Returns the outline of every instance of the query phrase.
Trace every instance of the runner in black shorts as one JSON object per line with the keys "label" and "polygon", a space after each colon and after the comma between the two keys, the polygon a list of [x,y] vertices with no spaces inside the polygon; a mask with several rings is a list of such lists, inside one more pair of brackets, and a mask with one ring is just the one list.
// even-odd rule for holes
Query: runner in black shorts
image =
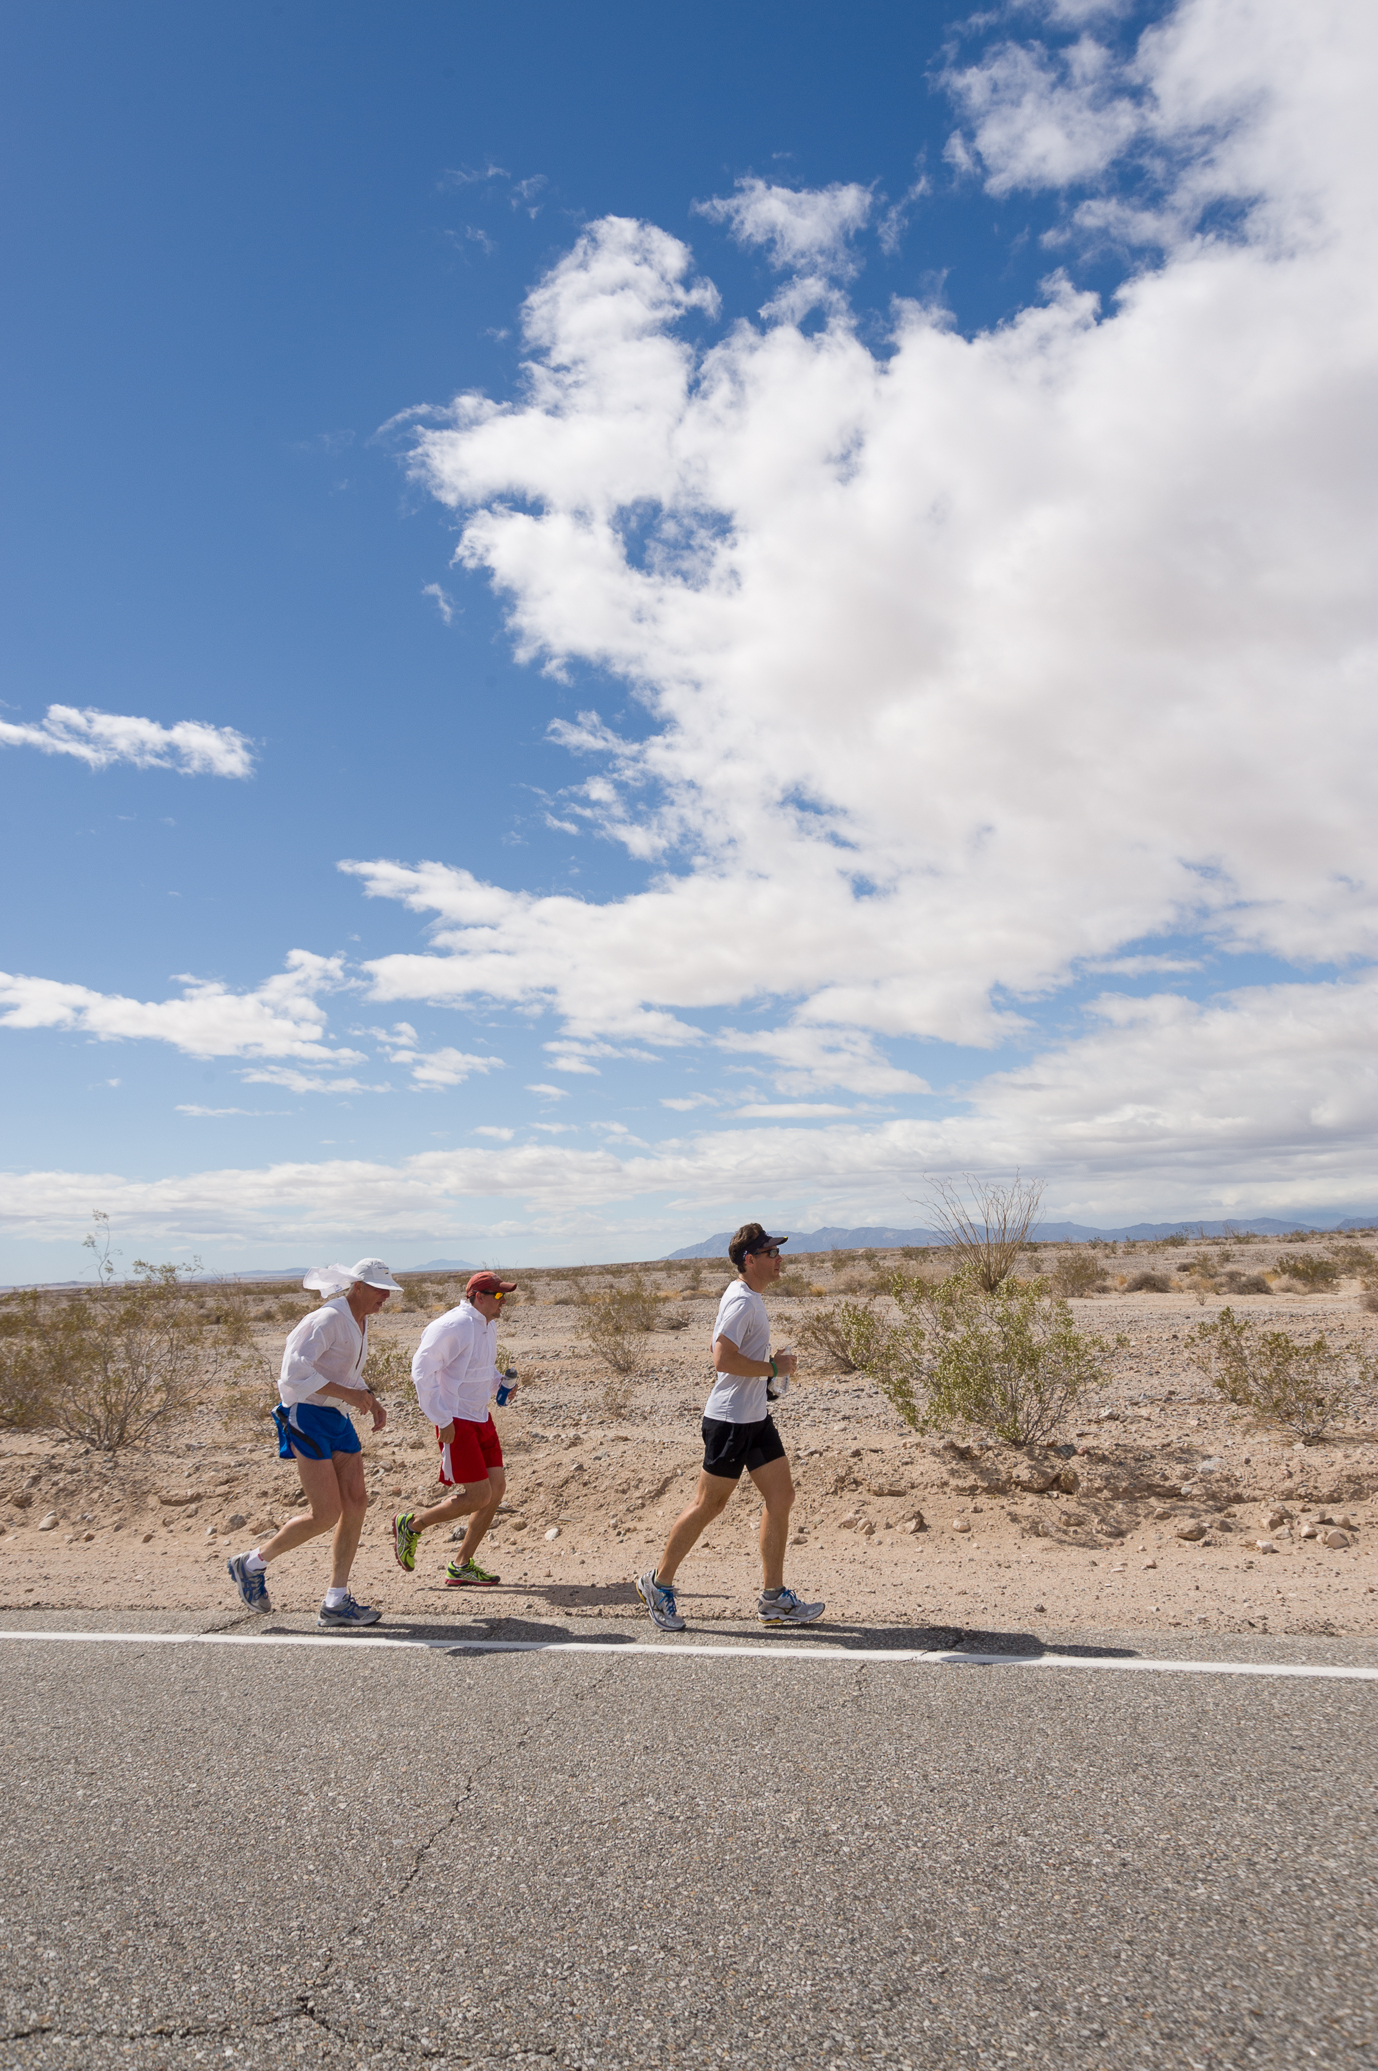
{"label": "runner in black shorts", "polygon": [[637,1578],[636,1587],[656,1627],[667,1632],[685,1629],[672,1586],[677,1569],[709,1524],[724,1510],[744,1470],[751,1475],[765,1502],[759,1537],[764,1580],[757,1615],[771,1626],[813,1623],[825,1611],[824,1603],[805,1603],[783,1584],[783,1566],[794,1488],[785,1449],[768,1410],[772,1382],[786,1381],[797,1365],[793,1354],[769,1355],[770,1328],[761,1292],[779,1276],[781,1238],[769,1236],[757,1222],[739,1229],[728,1249],[739,1276],[722,1296],[714,1331],[715,1382],[703,1416],[704,1461],[695,1500],[675,1522],[657,1568]]}

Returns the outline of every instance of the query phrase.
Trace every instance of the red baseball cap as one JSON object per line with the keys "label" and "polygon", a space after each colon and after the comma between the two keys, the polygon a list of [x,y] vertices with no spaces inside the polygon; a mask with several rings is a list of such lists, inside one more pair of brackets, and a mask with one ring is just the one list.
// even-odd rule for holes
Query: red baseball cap
{"label": "red baseball cap", "polygon": [[465,1291],[466,1298],[471,1298],[476,1294],[492,1295],[514,1291],[518,1284],[514,1281],[501,1279],[492,1271],[481,1271],[473,1274],[468,1280]]}

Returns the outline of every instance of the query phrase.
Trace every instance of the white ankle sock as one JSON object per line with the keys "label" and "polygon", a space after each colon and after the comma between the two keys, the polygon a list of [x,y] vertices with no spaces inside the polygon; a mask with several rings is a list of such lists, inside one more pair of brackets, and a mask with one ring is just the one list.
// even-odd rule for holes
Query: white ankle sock
{"label": "white ankle sock", "polygon": [[246,1570],[250,1573],[260,1573],[265,1570],[266,1564],[261,1557],[259,1550],[255,1548],[244,1557],[244,1563]]}
{"label": "white ankle sock", "polygon": [[333,1586],[327,1590],[325,1597],[325,1605],[329,1608],[335,1608],[344,1601],[348,1594],[347,1587],[340,1586],[336,1587]]}

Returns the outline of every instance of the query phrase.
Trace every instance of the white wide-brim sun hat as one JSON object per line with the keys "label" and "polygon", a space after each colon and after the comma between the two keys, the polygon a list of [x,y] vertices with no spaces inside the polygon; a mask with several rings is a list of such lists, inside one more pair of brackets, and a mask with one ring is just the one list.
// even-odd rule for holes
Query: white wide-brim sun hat
{"label": "white wide-brim sun hat", "polygon": [[392,1277],[386,1264],[378,1258],[364,1258],[351,1267],[339,1264],[313,1270],[304,1277],[303,1287],[329,1297],[343,1292],[356,1282],[391,1292],[402,1291],[399,1283]]}

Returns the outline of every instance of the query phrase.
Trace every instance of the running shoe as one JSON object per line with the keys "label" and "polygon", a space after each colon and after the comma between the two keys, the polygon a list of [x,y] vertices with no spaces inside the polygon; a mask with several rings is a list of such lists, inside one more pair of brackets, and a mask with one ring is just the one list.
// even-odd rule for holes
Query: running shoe
{"label": "running shoe", "polygon": [[802,1601],[792,1589],[784,1588],[778,1596],[771,1597],[763,1594],[758,1601],[758,1616],[761,1621],[770,1624],[800,1625],[814,1622],[822,1617],[826,1607],[823,1602],[807,1603]]}
{"label": "running shoe", "polygon": [[318,1627],[333,1628],[353,1628],[369,1626],[379,1621],[382,1612],[377,1608],[361,1605],[347,1593],[341,1602],[332,1607],[322,1602],[317,1622]]}
{"label": "running shoe", "polygon": [[227,1570],[237,1589],[246,1608],[262,1615],[270,1615],[271,1606],[266,1586],[266,1568],[251,1572],[246,1565],[246,1556],[235,1556],[227,1562]]}
{"label": "running shoe", "polygon": [[484,1570],[472,1557],[462,1563],[452,1559],[447,1566],[445,1573],[445,1587],[475,1586],[480,1587],[496,1586],[500,1581],[500,1575]]}
{"label": "running shoe", "polygon": [[652,1570],[636,1578],[635,1587],[638,1595],[646,1606],[653,1624],[659,1631],[680,1632],[686,1630],[686,1622],[678,1612],[675,1592],[672,1586],[659,1585]]}
{"label": "running shoe", "polygon": [[392,1527],[395,1557],[399,1565],[407,1572],[414,1571],[416,1552],[421,1534],[413,1526],[414,1512],[409,1511],[395,1515]]}

